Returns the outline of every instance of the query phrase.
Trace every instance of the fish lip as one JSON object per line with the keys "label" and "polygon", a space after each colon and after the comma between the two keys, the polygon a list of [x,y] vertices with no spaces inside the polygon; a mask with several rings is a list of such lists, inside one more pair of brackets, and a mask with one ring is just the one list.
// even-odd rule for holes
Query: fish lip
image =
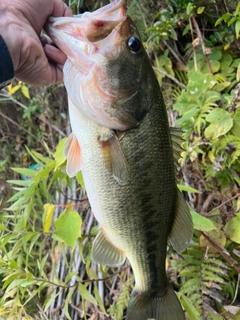
{"label": "fish lip", "polygon": [[58,18],[60,17],[53,17],[51,16],[48,18],[47,25],[50,24],[54,27],[64,24],[76,22],[79,22],[79,19],[98,19],[102,16],[106,18],[101,19],[105,21],[110,20],[117,21],[117,20],[121,21],[126,14],[125,1],[126,0],[114,0],[114,1],[107,5],[93,12],[86,12],[82,14],[76,15],[72,17],[61,17],[61,19]]}
{"label": "fish lip", "polygon": [[[109,48],[106,49],[106,42],[110,43],[109,38],[116,40],[119,36],[120,25],[127,19],[125,0],[115,0],[109,4],[93,12],[86,12],[83,14],[72,17],[49,17],[47,22],[44,28],[47,33],[55,44],[58,47],[67,55],[70,60],[78,55],[85,56],[84,59],[90,61],[91,59],[89,55],[99,52],[106,53],[110,59],[114,56]],[[92,25],[100,23],[98,22],[106,24],[105,32],[101,33],[100,27],[99,31],[97,26],[93,33],[92,31]],[[117,55],[121,54],[121,49],[120,40],[113,42],[118,43]]]}

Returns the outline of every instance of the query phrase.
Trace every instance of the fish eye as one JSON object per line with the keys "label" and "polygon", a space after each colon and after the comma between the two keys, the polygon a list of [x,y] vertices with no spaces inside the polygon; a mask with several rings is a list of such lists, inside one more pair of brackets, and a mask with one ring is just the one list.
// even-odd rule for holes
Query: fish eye
{"label": "fish eye", "polygon": [[128,47],[132,53],[138,53],[141,49],[141,43],[139,39],[134,36],[133,36],[129,38],[127,43]]}

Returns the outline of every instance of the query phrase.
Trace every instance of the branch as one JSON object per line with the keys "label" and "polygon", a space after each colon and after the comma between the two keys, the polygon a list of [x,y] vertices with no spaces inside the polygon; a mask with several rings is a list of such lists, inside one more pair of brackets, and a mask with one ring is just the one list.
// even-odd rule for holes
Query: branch
{"label": "branch", "polygon": [[196,20],[195,17],[192,17],[193,22],[196,32],[201,44],[203,53],[205,57],[206,61],[207,64],[210,72],[212,76],[214,75],[210,62],[207,55],[207,50],[204,43],[201,33]]}
{"label": "branch", "polygon": [[170,75],[166,72],[162,70],[155,67],[153,67],[154,70],[162,74],[170,79],[176,83],[176,84],[184,89],[188,88],[184,85],[185,84],[180,83],[177,79]]}
{"label": "branch", "polygon": [[34,277],[33,280],[41,282],[48,283],[54,286],[59,287],[66,289],[72,288],[73,287],[77,287],[79,283],[93,282],[97,282],[102,281],[104,282],[110,279],[111,279],[122,272],[131,267],[129,265],[122,269],[121,269],[109,276],[101,279],[102,278],[92,279],[88,279],[79,281],[72,285],[68,285],[58,284],[49,280],[48,280],[41,278]]}
{"label": "branch", "polygon": [[6,115],[1,112],[0,111],[0,116],[1,116],[13,124],[18,127],[29,135],[35,140],[39,142],[44,146],[43,142],[42,141],[32,134],[27,130],[25,128],[21,126],[16,122],[10,118],[6,116]]}
{"label": "branch", "polygon": [[236,263],[232,258],[227,251],[222,249],[218,244],[205,233],[203,232],[200,233],[207,239],[207,240],[211,245],[226,261],[240,274],[240,267],[238,267]]}
{"label": "branch", "polygon": [[229,199],[223,202],[218,206],[212,209],[212,210],[205,214],[206,215],[208,216],[209,215],[213,212],[219,209],[227,203],[235,199],[236,198],[240,197],[240,194],[238,194]]}

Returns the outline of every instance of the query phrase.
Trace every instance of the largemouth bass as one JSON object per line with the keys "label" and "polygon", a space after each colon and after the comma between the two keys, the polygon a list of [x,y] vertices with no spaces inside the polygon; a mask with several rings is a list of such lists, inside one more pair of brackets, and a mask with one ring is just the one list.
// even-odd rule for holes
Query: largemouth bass
{"label": "largemouth bass", "polygon": [[69,96],[69,110],[72,132],[65,145],[65,153],[67,160],[67,173],[71,178],[81,169],[92,210],[100,225],[100,230],[93,243],[92,260],[97,263],[112,266],[120,266],[128,258],[135,276],[135,285],[127,311],[126,320],[181,320],[185,318],[182,308],[166,276],[165,264],[168,239],[177,252],[184,251],[191,239],[193,230],[192,223],[188,208],[176,186],[174,160],[174,144],[179,150],[177,133],[172,143],[166,110],[159,85],[134,23],[126,13],[125,0],[117,0],[93,13],[88,12],[72,18],[50,18],[46,30],[54,42],[68,57],[64,67],[64,82]]}

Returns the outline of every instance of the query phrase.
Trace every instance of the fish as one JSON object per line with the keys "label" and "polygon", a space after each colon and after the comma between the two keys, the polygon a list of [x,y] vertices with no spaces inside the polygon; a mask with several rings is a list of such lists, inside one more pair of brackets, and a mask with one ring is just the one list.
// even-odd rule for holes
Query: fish
{"label": "fish", "polygon": [[95,263],[111,266],[121,266],[127,258],[132,268],[135,278],[135,284],[126,313],[126,320],[184,320],[185,315],[180,303],[166,275],[166,254],[169,243],[179,253],[186,249],[191,241],[193,230],[192,222],[188,207],[176,184],[176,168],[175,164],[181,153],[181,139],[177,130],[169,127],[167,112],[157,79],[135,24],[128,15],[125,0],[116,0],[98,10],[71,17],[50,17],[46,26],[46,31],[53,41],[68,57],[63,69],[65,86],[68,94],[69,114],[72,131],[65,144],[64,152],[67,160],[66,172],[72,178],[81,170],[92,210],[99,224],[99,231],[93,242],[91,256]]}

